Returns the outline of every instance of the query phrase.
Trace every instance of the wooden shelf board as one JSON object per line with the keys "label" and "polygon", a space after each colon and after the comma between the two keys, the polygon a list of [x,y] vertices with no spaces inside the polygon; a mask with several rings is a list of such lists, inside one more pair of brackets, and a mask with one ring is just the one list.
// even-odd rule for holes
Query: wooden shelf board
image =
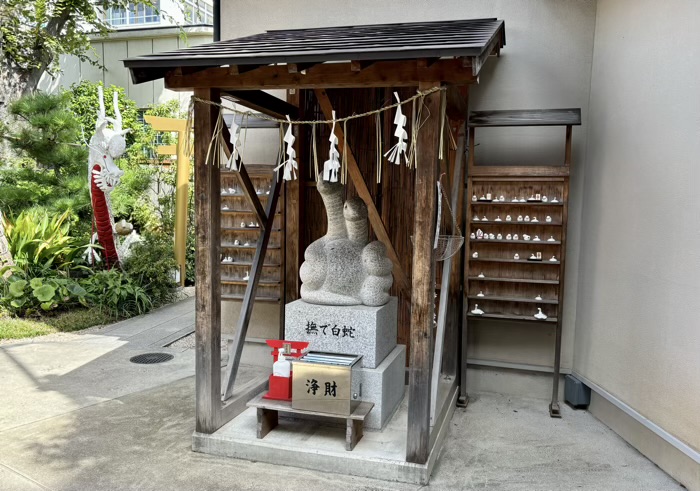
{"label": "wooden shelf board", "polygon": [[509,278],[483,277],[474,276],[470,276],[468,279],[471,281],[503,282],[515,283],[538,284],[546,284],[555,285],[559,284],[559,280],[543,280],[529,279]]}
{"label": "wooden shelf board", "polygon": [[[222,301],[236,301],[243,300],[244,294],[222,294],[221,297]],[[255,299],[256,302],[265,302],[276,303],[280,301],[279,297],[272,297],[256,296]]]}
{"label": "wooden shelf board", "polygon": [[563,109],[538,109],[473,111],[469,113],[468,127],[501,127],[524,126],[554,126],[581,125],[581,108],[565,108]]}
{"label": "wooden shelf board", "polygon": [[494,220],[484,221],[483,220],[475,221],[471,220],[469,224],[476,225],[502,225],[533,226],[562,226],[561,223],[548,222],[540,221],[536,222],[514,221],[492,221]]}
{"label": "wooden shelf board", "polygon": [[491,314],[487,313],[480,315],[473,314],[469,312],[467,317],[474,318],[495,319],[506,320],[525,321],[529,322],[544,323],[557,323],[557,317],[549,317],[544,320],[540,320],[533,317],[535,316],[526,316],[510,314]]}
{"label": "wooden shelf board", "polygon": [[537,300],[533,298],[513,297],[497,296],[487,295],[482,297],[475,295],[470,295],[467,297],[471,300],[484,301],[493,301],[516,302],[525,303],[548,304],[557,305],[559,302],[555,299],[549,299]]}
{"label": "wooden shelf board", "polygon": [[[240,279],[225,277],[221,277],[221,284],[242,285],[247,285],[249,281]],[[265,281],[261,280],[258,284],[260,286],[276,286],[280,285],[280,281]]]}
{"label": "wooden shelf board", "polygon": [[489,258],[473,258],[473,257],[469,259],[472,261],[492,262],[509,263],[532,264],[538,264],[559,265],[561,261],[550,261],[545,259],[541,261],[530,261],[526,259],[511,259]]}
{"label": "wooden shelf board", "polygon": [[[260,232],[262,228],[258,227],[221,227],[220,230],[225,231],[251,231]],[[279,228],[275,228],[277,229],[272,229],[271,232],[279,232],[282,230]]]}
{"label": "wooden shelf board", "polygon": [[560,245],[562,241],[553,241],[541,240],[537,241],[529,240],[530,241],[522,240],[493,239],[473,239],[469,238],[470,242],[479,243],[509,243],[514,244],[537,245]]}
{"label": "wooden shelf board", "polygon": [[[223,213],[232,214],[236,213],[241,214],[254,214],[255,212],[251,210],[234,210],[228,209],[230,210],[221,209],[220,212]],[[277,216],[281,214],[280,212],[276,212],[275,215],[278,215]],[[248,227],[251,228],[255,228],[253,227]]]}
{"label": "wooden shelf board", "polygon": [[[246,197],[245,194],[241,193],[235,194],[227,193],[223,193],[219,195],[222,197],[229,198],[241,198]],[[257,194],[255,195],[259,197],[257,198],[267,198],[270,196],[267,194]]]}
{"label": "wooden shelf board", "polygon": [[[237,261],[230,263],[226,263],[222,262],[220,266],[252,266],[252,261]],[[266,263],[262,265],[265,267],[279,267],[282,265],[278,263]]]}
{"label": "wooden shelf board", "polygon": [[[252,245],[244,246],[246,245],[239,245],[223,243],[221,245],[222,248],[226,248],[247,249],[254,250],[258,247],[257,246],[256,244]],[[279,250],[281,246],[269,246],[268,245],[267,250]]]}
{"label": "wooden shelf board", "polygon": [[490,202],[484,201],[471,201],[471,205],[498,206],[521,206],[525,205],[532,206],[563,206],[563,202],[559,201],[554,203],[550,202],[527,202],[497,201],[499,202],[494,201]]}

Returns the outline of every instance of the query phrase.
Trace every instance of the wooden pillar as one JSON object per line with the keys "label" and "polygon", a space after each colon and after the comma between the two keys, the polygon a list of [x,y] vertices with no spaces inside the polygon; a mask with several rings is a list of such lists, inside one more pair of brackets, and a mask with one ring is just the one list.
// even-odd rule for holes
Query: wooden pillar
{"label": "wooden pillar", "polygon": [[[195,207],[196,240],[197,247],[196,262],[195,316],[196,360],[196,431],[204,433],[212,433],[218,429],[221,409],[221,302],[220,265],[220,176],[219,166],[206,164],[206,157],[218,114],[218,107],[196,102],[194,111]],[[218,91],[211,89],[196,89],[194,95],[200,99],[218,101]]]}
{"label": "wooden pillar", "polygon": [[[406,461],[421,464],[426,463],[429,455],[430,429],[430,384],[435,281],[435,270],[433,249],[435,229],[436,207],[436,187],[438,167],[438,156],[440,117],[440,92],[434,92],[424,98],[423,115],[429,115],[418,133],[417,148],[417,167],[415,171],[415,198],[413,244],[411,314],[408,419]],[[434,82],[419,84],[419,90],[427,90],[440,84]]]}
{"label": "wooden pillar", "polygon": [[[302,256],[300,236],[303,207],[303,191],[302,180],[307,167],[303,161],[304,156],[301,150],[302,136],[299,125],[295,125],[293,129],[296,140],[295,145],[298,163],[298,180],[285,181],[284,232],[284,294],[281,300],[282,305],[299,299],[300,282],[298,273],[302,260]],[[290,89],[287,93],[287,102],[299,107],[299,115],[303,118],[303,107],[301,107],[301,98],[300,89]],[[283,336],[283,319],[280,335]]]}

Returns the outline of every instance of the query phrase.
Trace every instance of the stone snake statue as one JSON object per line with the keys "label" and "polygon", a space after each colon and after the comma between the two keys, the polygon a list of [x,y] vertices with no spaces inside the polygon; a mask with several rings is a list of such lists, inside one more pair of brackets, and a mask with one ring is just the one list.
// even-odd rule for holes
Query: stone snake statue
{"label": "stone snake statue", "polygon": [[301,299],[309,303],[331,305],[360,305],[377,306],[384,305],[389,299],[389,290],[393,282],[392,272],[393,264],[386,254],[385,246],[379,241],[368,243],[368,216],[366,204],[359,198],[353,198],[343,203],[343,186],[339,183],[327,182],[319,178],[317,187],[326,208],[328,226],[326,235],[310,244],[305,253],[305,260],[300,269],[301,289]]}

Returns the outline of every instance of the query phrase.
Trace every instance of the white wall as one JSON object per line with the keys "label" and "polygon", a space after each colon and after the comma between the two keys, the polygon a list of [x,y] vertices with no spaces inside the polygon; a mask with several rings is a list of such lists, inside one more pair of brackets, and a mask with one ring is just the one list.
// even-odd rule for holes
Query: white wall
{"label": "white wall", "polygon": [[[571,367],[573,355],[573,334],[575,317],[580,204],[590,78],[595,15],[595,1],[488,0],[450,0],[429,2],[416,0],[381,2],[374,0],[333,1],[307,0],[291,0],[284,2],[272,0],[222,0],[222,38],[227,39],[259,33],[266,30],[325,26],[493,17],[505,20],[507,43],[499,59],[490,59],[482,73],[480,85],[472,88],[470,104],[473,109],[582,107],[585,125],[574,130],[574,174],[572,179],[567,280],[566,289],[567,303],[564,323],[563,366]],[[550,366],[553,362],[553,329],[529,326],[503,326],[490,321],[471,330],[471,357]],[[478,157],[530,162],[556,159],[563,160],[564,129],[546,130],[534,133],[521,130],[509,135],[506,141],[514,144],[510,148],[500,139],[497,146],[490,146],[487,131],[481,141]],[[507,150],[494,153],[495,148]]]}
{"label": "white wall", "polygon": [[[601,0],[598,4],[591,91],[581,244],[574,369],[695,449],[700,450],[700,168],[700,3],[692,0],[663,2],[622,0],[614,2]],[[700,489],[699,477],[694,487]]]}
{"label": "white wall", "polygon": [[172,99],[179,99],[184,109],[188,106],[191,92],[176,92],[165,89],[163,79],[136,85],[132,83],[129,72],[122,63],[125,58],[179,49],[212,41],[212,27],[185,27],[186,39],[181,38],[181,29],[177,27],[155,28],[121,30],[111,33],[108,38],[95,37],[92,41],[93,52],[89,53],[90,57],[105,66],[103,68],[84,62],[73,56],[61,56],[61,72],[55,78],[45,74],[39,85],[39,90],[51,92],[85,80],[96,82],[101,81],[106,85],[115,85],[125,88],[127,96],[135,101],[139,107],[144,108],[151,104],[165,102]]}

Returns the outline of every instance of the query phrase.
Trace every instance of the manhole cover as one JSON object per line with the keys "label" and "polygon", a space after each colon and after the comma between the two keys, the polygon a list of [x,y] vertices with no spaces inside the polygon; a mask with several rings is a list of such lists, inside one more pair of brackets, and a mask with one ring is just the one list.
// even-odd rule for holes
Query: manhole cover
{"label": "manhole cover", "polygon": [[139,355],[130,358],[130,362],[140,364],[156,364],[165,362],[170,360],[174,357],[172,354],[164,353],[147,353]]}

